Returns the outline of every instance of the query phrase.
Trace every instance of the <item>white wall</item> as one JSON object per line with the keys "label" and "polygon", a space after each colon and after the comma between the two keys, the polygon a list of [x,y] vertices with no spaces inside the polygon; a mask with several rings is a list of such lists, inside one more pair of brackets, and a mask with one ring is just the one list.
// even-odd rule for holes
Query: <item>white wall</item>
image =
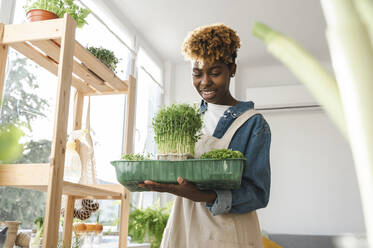
{"label": "white wall", "polygon": [[170,95],[170,103],[177,103],[175,102],[181,103],[179,102],[192,103],[198,101],[201,99],[199,95],[195,89],[194,88],[192,83],[192,79],[191,68],[189,63],[183,63],[181,64],[176,64],[174,67],[174,78],[172,83],[171,81],[171,85],[170,89],[172,93]]}
{"label": "white wall", "polygon": [[[333,234],[345,232],[360,233],[365,232],[358,188],[354,170],[351,152],[347,143],[324,112],[319,110],[275,111],[263,113],[271,127],[272,133],[271,158],[272,182],[270,203],[266,209],[259,211],[262,229],[274,233],[323,234]],[[257,87],[299,85],[298,80],[282,65],[253,66],[239,64],[235,80],[235,93],[238,99],[246,100],[247,87]],[[192,86],[191,79],[190,64],[174,64],[174,71],[170,89],[170,103],[179,102],[192,102],[201,99]],[[330,63],[325,62],[326,67],[331,70]]]}
{"label": "white wall", "polygon": [[304,110],[302,111],[276,111],[263,113],[271,128],[272,133],[271,156],[272,181],[270,202],[267,208],[259,211],[262,229],[274,233],[325,234],[333,234],[346,232],[359,233],[365,232],[359,194],[351,152],[349,146],[340,133],[322,110]]}

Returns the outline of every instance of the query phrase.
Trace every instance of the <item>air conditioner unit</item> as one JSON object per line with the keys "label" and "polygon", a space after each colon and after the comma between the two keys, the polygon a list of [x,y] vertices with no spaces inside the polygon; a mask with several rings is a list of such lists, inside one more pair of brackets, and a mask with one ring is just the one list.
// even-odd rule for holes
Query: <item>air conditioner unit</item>
{"label": "air conditioner unit", "polygon": [[309,109],[320,108],[319,104],[316,101],[306,88],[302,85],[287,85],[283,86],[262,87],[252,88],[247,88],[246,93],[246,99],[254,102],[256,110],[270,110],[303,109]]}

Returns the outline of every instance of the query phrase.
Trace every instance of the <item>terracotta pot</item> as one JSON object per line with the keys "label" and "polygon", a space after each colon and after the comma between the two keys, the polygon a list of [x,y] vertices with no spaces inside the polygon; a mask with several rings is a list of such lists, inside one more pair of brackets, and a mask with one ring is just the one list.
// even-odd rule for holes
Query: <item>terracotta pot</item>
{"label": "terracotta pot", "polygon": [[54,13],[46,10],[38,9],[33,9],[29,11],[26,14],[27,19],[29,22],[42,21],[47,20],[60,18]]}

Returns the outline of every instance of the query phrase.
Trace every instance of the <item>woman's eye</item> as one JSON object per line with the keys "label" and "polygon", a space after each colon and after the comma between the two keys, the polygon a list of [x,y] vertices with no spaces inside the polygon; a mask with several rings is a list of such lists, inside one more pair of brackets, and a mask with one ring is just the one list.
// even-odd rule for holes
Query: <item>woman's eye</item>
{"label": "woman's eye", "polygon": [[194,77],[199,77],[203,74],[194,73],[191,75]]}
{"label": "woman's eye", "polygon": [[208,75],[215,77],[220,75],[220,73],[211,73]]}

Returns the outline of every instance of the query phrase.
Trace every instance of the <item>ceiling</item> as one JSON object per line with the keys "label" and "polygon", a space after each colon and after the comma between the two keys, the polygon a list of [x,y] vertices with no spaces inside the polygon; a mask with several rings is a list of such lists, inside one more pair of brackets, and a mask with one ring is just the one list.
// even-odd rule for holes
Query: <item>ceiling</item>
{"label": "ceiling", "polygon": [[275,29],[296,39],[313,54],[320,59],[328,59],[328,49],[324,33],[325,25],[319,0],[200,0],[191,0],[187,1],[175,0],[113,0],[108,2],[108,7],[121,15],[134,26],[141,35],[159,55],[164,62],[168,60],[174,63],[180,63],[184,61],[180,51],[181,44],[188,32],[199,26],[215,23],[223,23],[235,29],[241,38],[241,47],[238,57],[240,63],[261,64],[277,63],[265,50],[263,43],[251,35],[251,30],[254,22],[259,21],[265,23]]}

